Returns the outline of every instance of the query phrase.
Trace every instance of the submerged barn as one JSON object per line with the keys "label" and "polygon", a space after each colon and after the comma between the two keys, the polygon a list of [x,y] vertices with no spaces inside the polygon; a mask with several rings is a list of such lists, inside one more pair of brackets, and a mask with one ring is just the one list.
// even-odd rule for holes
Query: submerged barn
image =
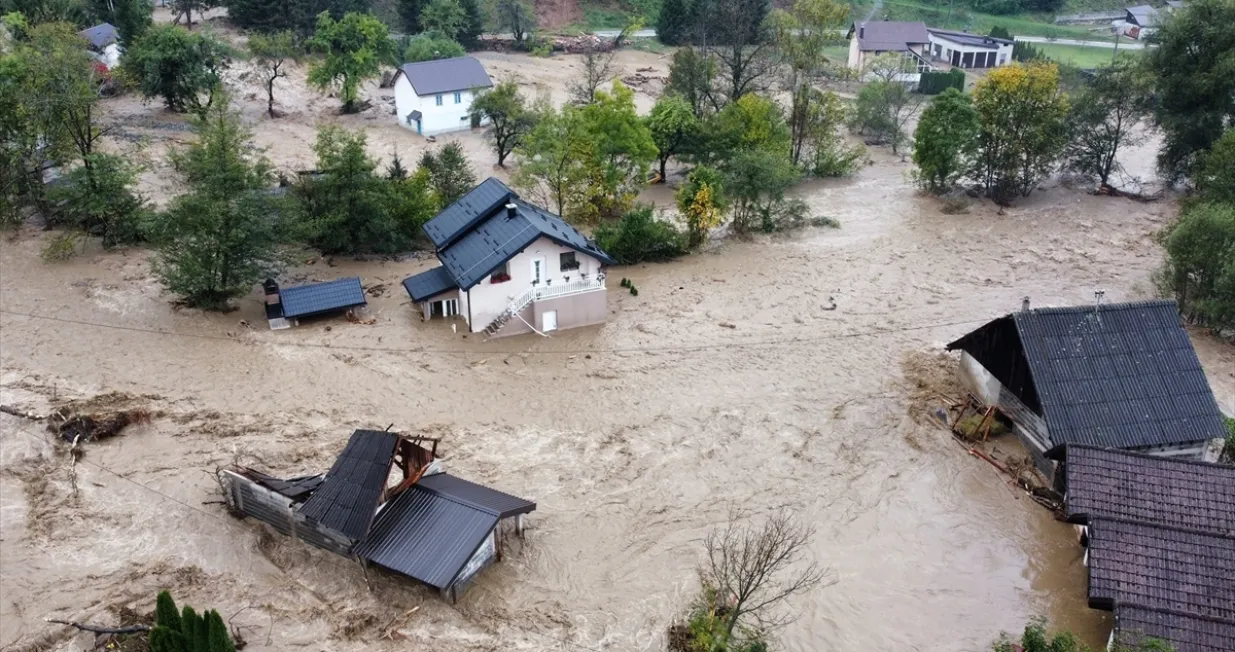
{"label": "submerged barn", "polygon": [[1223,418],[1175,306],[1170,300],[1093,306],[1027,309],[998,318],[948,345],[948,350],[962,350],[962,374],[981,400],[998,408],[1014,421],[1017,433],[1043,471],[1051,469],[1044,453],[1064,444],[1095,445],[1190,459],[1210,458],[1217,449],[1211,442],[1225,437]]}
{"label": "submerged barn", "polygon": [[1214,652],[1235,650],[1235,467],[1210,463],[1171,459],[1104,448],[1069,445],[1050,454],[1062,462],[1057,482],[1065,497],[1065,518],[1080,528],[1088,570],[1089,607],[1111,611],[1116,615],[1113,636],[1121,640],[1151,637],[1169,641],[1176,652]]}
{"label": "submerged barn", "polygon": [[435,589],[453,602],[483,569],[500,559],[506,535],[523,533],[522,516],[535,510],[535,503],[444,473],[436,457],[437,440],[409,437],[386,431],[356,430],[328,473],[281,479],[244,467],[229,467],[218,474],[228,503],[235,512],[259,519],[284,534],[341,555],[350,556],[409,577]]}

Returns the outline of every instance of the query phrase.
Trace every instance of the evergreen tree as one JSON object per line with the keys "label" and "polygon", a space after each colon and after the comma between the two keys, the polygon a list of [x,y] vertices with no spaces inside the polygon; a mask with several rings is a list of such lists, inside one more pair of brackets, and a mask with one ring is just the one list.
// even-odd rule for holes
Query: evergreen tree
{"label": "evergreen tree", "polygon": [[690,22],[692,15],[692,0],[664,0],[656,26],[657,36],[661,42],[667,45],[679,45],[689,42],[692,29]]}
{"label": "evergreen tree", "polygon": [[528,3],[523,0],[497,0],[494,6],[496,17],[496,21],[499,31],[509,31],[517,44],[523,44],[528,35],[534,31],[536,26],[535,13]]}
{"label": "evergreen tree", "polygon": [[465,21],[456,38],[461,44],[470,49],[476,48],[479,44],[479,38],[483,34],[485,26],[485,19],[480,0],[459,0],[465,14]]}
{"label": "evergreen tree", "polygon": [[993,26],[988,35],[993,38],[996,38],[1008,40],[1013,40],[1013,36],[1007,28],[1002,26]]}
{"label": "evergreen tree", "polygon": [[207,626],[209,643],[208,652],[236,652],[235,646],[231,639],[226,626],[218,612],[214,610],[206,611],[205,624]]}
{"label": "evergreen tree", "polygon": [[148,0],[89,0],[89,11],[93,20],[99,22],[108,22],[116,27],[120,35],[120,41],[122,45],[127,46],[136,42],[152,24],[153,4]]}
{"label": "evergreen tree", "polygon": [[157,595],[156,604],[155,625],[159,627],[163,627],[176,632],[182,632],[182,623],[179,611],[170,593],[166,591],[162,591]]}
{"label": "evergreen tree", "polygon": [[398,0],[397,9],[404,29],[407,33],[415,35],[423,31],[420,20],[420,16],[425,7],[428,3],[427,0]]}
{"label": "evergreen tree", "polygon": [[431,183],[443,206],[448,206],[472,189],[477,184],[476,179],[462,150],[458,143],[452,142],[443,146],[436,155],[431,151],[426,151],[420,161],[420,167],[428,171]]}
{"label": "evergreen tree", "polygon": [[408,171],[404,167],[400,158],[396,152],[387,168],[385,175],[388,180],[395,181],[401,181],[406,179],[408,175]]}

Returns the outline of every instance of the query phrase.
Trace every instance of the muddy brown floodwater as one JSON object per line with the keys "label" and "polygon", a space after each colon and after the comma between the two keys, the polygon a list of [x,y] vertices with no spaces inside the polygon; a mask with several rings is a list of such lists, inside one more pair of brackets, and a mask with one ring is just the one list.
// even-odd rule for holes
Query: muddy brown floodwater
{"label": "muddy brown floodwater", "polygon": [[[88,252],[65,264],[45,264],[37,257],[45,236],[30,228],[0,243],[0,402],[40,413],[71,399],[155,411],[155,420],[89,446],[72,486],[68,460],[34,423],[0,413],[0,645],[6,650],[81,649],[83,641],[43,622],[49,617],[110,622],[121,605],[147,610],[161,587],[194,606],[218,608],[245,635],[250,650],[655,650],[695,589],[702,538],[736,506],[760,513],[786,506],[817,529],[810,553],[832,569],[834,582],[792,602],[800,617],[780,634],[788,650],[984,650],[996,635],[1038,613],[1100,645],[1110,627],[1104,615],[1086,608],[1081,552],[1069,530],[911,410],[905,359],[938,352],[943,343],[1031,298],[1035,305],[1089,302],[1100,287],[1110,302],[1146,298],[1162,253],[1151,236],[1174,216],[1175,202],[1136,203],[1052,185],[1004,212],[978,202],[967,215],[944,216],[935,201],[915,196],[899,158],[879,152],[854,179],[807,183],[797,190],[817,212],[839,218],[842,228],[718,244],[678,262],[612,270],[638,283],[639,297],[610,291],[610,320],[601,327],[491,341],[454,334],[445,322],[421,323],[398,282],[436,263],[427,259],[318,261],[288,272],[294,280],[359,275],[370,291],[371,326],[326,318],[278,333],[267,331],[257,290],[224,316],[174,308],[151,275],[146,251]],[[442,436],[448,469],[538,502],[527,536],[454,607],[402,578],[378,574],[369,588],[355,563],[287,540],[224,515],[210,471],[234,460],[289,475],[326,469],[353,428],[388,426]],[[1235,355],[1230,347],[1197,333],[1198,349],[1223,408],[1235,411]],[[292,119],[264,135],[282,166],[304,161],[312,128]],[[374,121],[377,152],[410,136]],[[120,104],[112,116],[137,115],[138,107]],[[670,194],[657,188],[647,198],[666,205]]]}

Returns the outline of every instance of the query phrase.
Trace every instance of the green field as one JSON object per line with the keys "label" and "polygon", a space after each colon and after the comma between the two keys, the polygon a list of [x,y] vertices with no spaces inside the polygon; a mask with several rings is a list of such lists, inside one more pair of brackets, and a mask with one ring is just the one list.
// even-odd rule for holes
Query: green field
{"label": "green field", "polygon": [[[1083,69],[1094,68],[1111,62],[1114,54],[1114,49],[1044,43],[1033,45],[1049,58],[1062,63],[1067,63]],[[1127,53],[1133,56],[1139,56],[1144,50],[1133,50],[1121,49],[1120,53]]]}
{"label": "green field", "polygon": [[[974,33],[987,34],[994,26],[1003,26],[1015,35],[1021,35],[1090,40],[1114,40],[1105,27],[1095,29],[1085,26],[1066,26],[1053,24],[1051,15],[1020,14],[1004,16],[980,13],[959,5],[950,6],[945,2],[916,2],[912,0],[885,0],[883,6],[875,15],[875,20],[912,21],[924,21],[928,26],[948,29],[967,30]],[[853,6],[852,15],[861,17],[866,15],[873,3],[865,2]]]}

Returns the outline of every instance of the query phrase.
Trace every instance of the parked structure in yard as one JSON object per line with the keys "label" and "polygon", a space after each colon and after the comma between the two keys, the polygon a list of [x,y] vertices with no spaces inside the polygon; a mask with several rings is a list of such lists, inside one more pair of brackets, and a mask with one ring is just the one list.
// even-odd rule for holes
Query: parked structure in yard
{"label": "parked structure in yard", "polygon": [[1114,638],[1151,637],[1168,641],[1176,652],[1213,652],[1235,650],[1235,467],[1201,462],[1177,460],[1096,447],[1069,445],[1050,454],[1062,464],[1055,484],[1065,497],[1065,519],[1077,525],[1087,554],[1089,607],[1115,613]]}
{"label": "parked structure in yard", "polygon": [[963,350],[961,372],[979,400],[998,408],[1015,423],[1014,431],[1025,444],[1039,468],[1050,478],[1053,466],[1044,454],[1064,444],[1096,445],[1188,459],[1216,459],[1226,431],[1222,416],[1173,301],[1156,301],[1029,310],[1027,299],[1022,311],[994,320],[948,345],[948,350]]}
{"label": "parked structure in yard", "polygon": [[79,36],[86,40],[89,45],[89,51],[92,57],[106,66],[109,70],[117,65],[123,51],[119,42],[119,34],[116,28],[109,23],[102,23],[77,32]]}
{"label": "parked structure in yard", "polygon": [[885,53],[900,53],[904,61],[904,72],[899,74],[895,80],[907,83],[917,83],[921,72],[931,71],[933,67],[926,57],[930,36],[924,22],[869,21],[862,23],[853,23],[846,37],[850,40],[848,68],[865,71],[873,57]]}
{"label": "parked structure in yard", "polygon": [[305,285],[281,289],[277,282],[268,278],[263,284],[266,301],[266,315],[271,329],[276,330],[288,328],[296,324],[302,318],[350,310],[368,304],[359,277],[349,277],[326,282]]}
{"label": "parked structure in yard", "polygon": [[394,86],[396,111],[400,125],[426,136],[468,129],[480,126],[485,122],[473,122],[470,115],[472,102],[477,91],[493,85],[481,62],[472,56],[403,64],[395,75]]}
{"label": "parked structure in yard", "polygon": [[356,430],[328,473],[281,479],[244,467],[232,466],[218,472],[228,505],[236,512],[266,522],[284,534],[335,553],[348,556],[403,574],[438,590],[443,597],[455,601],[483,569],[500,560],[505,540],[512,534],[523,534],[523,515],[535,511],[535,503],[445,473],[436,457],[438,440],[383,431]]}
{"label": "parked structure in yard", "polygon": [[1151,6],[1146,4],[1126,8],[1124,19],[1120,21],[1115,21],[1113,25],[1117,31],[1131,38],[1138,39],[1143,39],[1155,32],[1157,27],[1162,20],[1158,10]]}
{"label": "parked structure in yard", "polygon": [[952,66],[966,69],[975,68],[993,68],[1011,63],[1014,41],[964,32],[928,28],[930,41],[928,54],[932,59],[945,62]]}
{"label": "parked structure in yard", "polygon": [[500,180],[490,177],[424,225],[424,231],[435,246],[441,266],[403,280],[404,287],[422,311],[422,318],[462,316],[472,332],[486,331],[490,336],[550,331],[600,323],[606,319],[607,309],[604,266],[615,263],[608,255],[558,216],[523,200]]}

